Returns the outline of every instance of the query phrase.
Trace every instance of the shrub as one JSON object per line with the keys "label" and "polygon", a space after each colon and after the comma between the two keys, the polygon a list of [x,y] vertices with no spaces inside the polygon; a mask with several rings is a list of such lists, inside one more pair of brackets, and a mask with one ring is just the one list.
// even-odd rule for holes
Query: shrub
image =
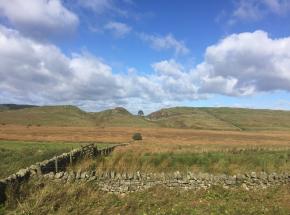
{"label": "shrub", "polygon": [[142,137],[141,133],[134,133],[132,137],[133,140],[142,140]]}

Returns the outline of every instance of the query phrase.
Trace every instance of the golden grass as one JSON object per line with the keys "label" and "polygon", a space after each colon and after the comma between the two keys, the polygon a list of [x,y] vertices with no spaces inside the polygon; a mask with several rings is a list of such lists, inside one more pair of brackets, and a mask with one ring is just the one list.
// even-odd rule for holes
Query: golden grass
{"label": "golden grass", "polygon": [[[107,127],[103,128],[95,127],[59,127],[31,126],[31,127],[11,125],[2,125],[0,128],[0,139],[5,140],[19,140],[42,141],[58,141],[81,142],[115,142],[113,143],[127,142],[131,141],[132,134],[139,131],[143,137],[143,143],[139,142],[129,145],[130,149],[145,152],[145,151],[152,152],[185,151],[190,150],[194,151],[199,150],[209,150],[229,148],[250,147],[266,147],[275,149],[282,148],[286,148],[290,147],[290,133],[285,131],[261,131],[257,132],[243,131],[216,131],[198,130],[184,129],[162,128],[143,128],[121,127]],[[117,150],[126,150],[124,147]]]}

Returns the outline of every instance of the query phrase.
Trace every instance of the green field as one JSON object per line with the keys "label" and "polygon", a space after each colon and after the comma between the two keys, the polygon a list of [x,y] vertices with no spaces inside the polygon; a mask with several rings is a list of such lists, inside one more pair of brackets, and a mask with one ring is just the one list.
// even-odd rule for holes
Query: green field
{"label": "green field", "polygon": [[0,178],[4,178],[18,171],[19,169],[28,167],[32,164],[45,160],[69,151],[82,145],[79,143],[75,143],[53,142],[35,142],[13,141],[6,141],[0,140]]}

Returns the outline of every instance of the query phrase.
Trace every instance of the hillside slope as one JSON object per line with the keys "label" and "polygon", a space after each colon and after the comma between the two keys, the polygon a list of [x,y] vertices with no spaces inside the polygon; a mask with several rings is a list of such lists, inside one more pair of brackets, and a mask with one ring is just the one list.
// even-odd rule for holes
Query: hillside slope
{"label": "hillside slope", "polygon": [[237,108],[200,108],[204,111],[216,117],[216,118],[232,124],[238,127],[242,130],[290,130],[290,111],[274,110],[253,109]]}
{"label": "hillside slope", "polygon": [[202,108],[180,107],[175,108],[161,109],[160,111],[154,112],[148,115],[147,118],[163,127],[186,128],[200,129],[221,130],[290,130],[290,111],[270,110],[256,109],[234,108]]}
{"label": "hillside slope", "polygon": [[94,119],[97,126],[105,126],[103,127],[110,126],[120,126],[120,127],[124,126],[133,127],[131,126],[142,127],[156,127],[157,125],[153,122],[151,122],[141,117],[133,115],[126,110],[126,109],[119,107],[116,108],[94,113],[90,113],[92,114]]}
{"label": "hillside slope", "polygon": [[87,113],[74,106],[44,106],[42,107],[38,107],[28,108],[16,110],[7,110],[0,112],[0,123],[3,124],[29,125],[37,125],[60,126],[94,126],[94,121],[89,113]]}
{"label": "hillside slope", "polygon": [[38,106],[32,105],[27,105],[11,104],[0,104],[0,111],[13,110],[15,110],[27,108],[37,107]]}
{"label": "hillside slope", "polygon": [[133,115],[125,109],[120,107],[99,112],[92,113],[83,111],[76,107],[72,106],[51,106],[35,107],[23,106],[22,109],[17,108],[13,110],[3,108],[0,112],[0,124],[26,125],[61,126],[115,127],[156,127],[179,128],[193,129],[216,130],[290,130],[290,111],[267,110],[255,109],[229,108],[207,108],[179,107],[163,109],[152,113],[145,117],[141,117]]}
{"label": "hillside slope", "polygon": [[154,112],[147,116],[148,119],[158,124],[162,127],[181,128],[203,129],[216,130],[241,130],[231,123],[219,119],[203,110],[198,108],[182,107],[177,107],[175,108],[161,109],[160,111]]}

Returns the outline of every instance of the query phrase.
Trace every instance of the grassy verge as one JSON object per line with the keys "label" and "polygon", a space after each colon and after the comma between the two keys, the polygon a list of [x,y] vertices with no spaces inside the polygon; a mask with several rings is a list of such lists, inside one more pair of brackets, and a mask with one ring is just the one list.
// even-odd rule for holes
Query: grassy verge
{"label": "grassy verge", "polygon": [[134,171],[157,172],[169,172],[178,170],[181,171],[193,171],[215,173],[224,173],[229,174],[244,173],[250,171],[282,172],[290,172],[290,150],[278,151],[274,151],[262,150],[264,151],[249,150],[241,152],[216,152],[196,153],[192,152],[174,153],[171,152],[167,153],[139,153],[130,150],[126,151],[119,151],[114,153],[108,157],[101,157],[90,164],[99,170],[106,171],[128,171],[126,172]]}
{"label": "grassy verge", "polygon": [[0,141],[0,178],[5,177],[13,173],[22,168],[24,168],[34,163],[47,159],[51,158],[56,155],[72,150],[73,148],[77,148],[82,145],[79,143],[75,143],[53,142],[35,142],[13,141]]}
{"label": "grassy verge", "polygon": [[142,214],[146,215],[155,214],[248,214],[290,214],[290,208],[289,202],[290,198],[290,185],[256,191],[246,191],[239,188],[237,189],[227,190],[220,187],[213,187],[207,190],[191,190],[187,191],[178,189],[170,189],[160,186],[151,188],[147,190],[128,194],[111,194],[100,191],[96,184],[60,184],[50,183],[39,186],[34,182],[29,189],[25,199],[20,201],[14,210],[10,211],[8,206],[7,211],[18,214],[35,214],[39,215],[46,214],[124,214]]}

